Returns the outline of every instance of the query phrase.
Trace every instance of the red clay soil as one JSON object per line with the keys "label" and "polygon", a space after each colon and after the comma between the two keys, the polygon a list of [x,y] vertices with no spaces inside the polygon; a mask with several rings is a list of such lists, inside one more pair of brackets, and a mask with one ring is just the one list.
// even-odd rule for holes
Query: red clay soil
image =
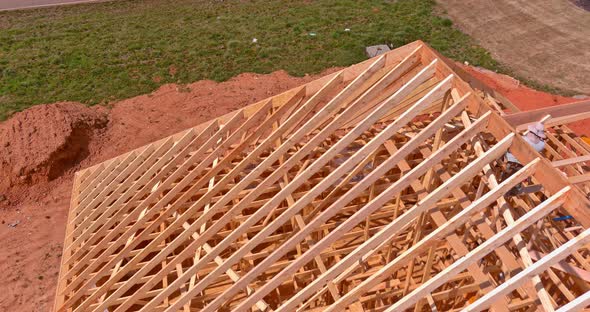
{"label": "red clay soil", "polygon": [[[489,86],[499,92],[523,111],[553,106],[578,101],[577,99],[552,94],[534,90],[522,84],[517,80],[509,76],[496,73],[487,69],[477,68],[469,66],[461,65],[463,69],[467,70],[470,74]],[[581,120],[567,125],[579,135],[583,135],[590,136],[590,120]]]}
{"label": "red clay soil", "polygon": [[[282,71],[266,75],[242,74],[224,83],[201,81],[186,86],[166,85],[153,93],[114,103],[110,110],[100,107],[89,108],[75,103],[62,103],[34,107],[0,124],[0,172],[3,178],[0,187],[0,250],[0,311],[46,311],[51,310],[59,268],[73,174],[77,170],[90,166],[138,147],[310,81],[335,70],[331,69],[319,75],[295,78]],[[565,103],[572,100],[539,92],[522,86],[506,77],[478,70],[469,70],[475,75],[497,89],[523,109],[528,109]],[[590,133],[590,126],[583,128],[574,128],[584,133]]]}
{"label": "red clay soil", "polygon": [[326,74],[334,72],[336,67],[318,75],[301,77],[291,77],[284,71],[278,71],[268,75],[263,75],[248,73],[241,74],[223,83],[206,80],[201,81],[185,86],[171,84],[162,86],[157,92],[121,101],[115,104],[111,110],[108,129],[100,139],[90,145],[92,157],[89,161],[82,163],[85,167],[119,155],[124,151],[136,148],[194,126],[248,105],[316,79]]}
{"label": "red clay soil", "polygon": [[0,155],[0,174],[3,178],[0,182],[0,190],[7,189],[16,184],[25,184],[29,185],[45,182],[60,176],[67,170],[69,165],[78,163],[86,157],[87,146],[94,131],[103,128],[107,123],[107,110],[103,107],[90,108],[78,103],[65,103],[46,105],[40,105],[16,114],[8,121],[0,124],[0,146],[4,148]]}
{"label": "red clay soil", "polygon": [[153,93],[113,103],[110,110],[103,107],[88,107],[75,103],[63,103],[36,106],[14,116],[0,125],[0,243],[0,311],[51,311],[62,251],[73,173],[82,168],[88,167],[141,146],[295,87],[337,70],[332,68],[319,75],[296,78],[281,70],[267,75],[245,73],[222,83],[210,81],[201,81],[185,86],[165,85]]}

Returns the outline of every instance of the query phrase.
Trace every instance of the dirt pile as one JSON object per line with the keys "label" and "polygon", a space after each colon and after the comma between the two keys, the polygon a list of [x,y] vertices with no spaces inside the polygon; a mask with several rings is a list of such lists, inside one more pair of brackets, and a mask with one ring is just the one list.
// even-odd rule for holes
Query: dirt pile
{"label": "dirt pile", "polygon": [[88,143],[97,131],[105,127],[108,121],[105,108],[89,108],[79,103],[66,102],[47,105],[40,105],[16,114],[9,120],[0,124],[0,174],[3,178],[0,182],[0,195],[11,187],[17,185],[28,185],[45,182],[57,178],[88,155]]}
{"label": "dirt pile", "polygon": [[102,106],[87,107],[79,103],[69,102],[35,106],[17,114],[5,122],[0,123],[0,177],[0,209],[25,201],[38,199],[39,188],[44,193],[52,187],[46,183],[58,178],[68,180],[75,171],[88,167],[149,143],[173,134],[313,80],[338,70],[334,68],[317,75],[292,78],[286,71],[278,71],[267,75],[248,73],[241,74],[223,83],[205,80],[186,85],[168,84],[149,94],[111,103],[109,109]]}
{"label": "dirt pile", "polygon": [[209,80],[204,80],[185,85],[168,84],[149,94],[139,96],[114,103],[109,113],[109,125],[103,135],[98,139],[91,142],[89,161],[82,164],[83,168],[115,156],[197,125],[306,83],[338,70],[334,68],[325,71],[320,74],[301,77],[293,77],[283,70],[267,74],[244,73],[221,83]]}
{"label": "dirt pile", "polygon": [[[82,168],[88,167],[146,144],[321,77],[338,69],[334,68],[317,75],[301,77],[291,77],[284,70],[265,75],[245,73],[222,83],[211,81],[200,81],[184,86],[166,85],[150,94],[112,103],[110,110],[97,106],[88,108],[79,104],[67,103],[37,106],[14,116],[9,120],[0,124],[0,156],[3,176],[5,172],[19,185],[10,187],[9,201],[0,202],[0,247],[0,260],[0,274],[5,282],[0,284],[0,311],[47,311],[51,309],[58,274],[72,183],[73,172]],[[43,173],[57,175],[62,170],[62,175],[50,181]],[[13,172],[22,172],[25,178],[21,179]],[[0,188],[0,195],[6,194],[7,188]],[[33,175],[25,175],[36,168]],[[13,228],[7,224],[17,224]],[[85,144],[81,144],[83,135]]]}

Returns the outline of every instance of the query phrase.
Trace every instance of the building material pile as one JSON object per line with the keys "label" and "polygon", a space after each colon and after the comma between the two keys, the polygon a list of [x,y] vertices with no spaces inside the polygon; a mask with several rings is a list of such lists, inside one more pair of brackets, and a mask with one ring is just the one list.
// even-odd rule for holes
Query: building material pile
{"label": "building material pile", "polygon": [[[377,311],[428,311],[479,310],[513,311],[568,309],[587,304],[590,297],[590,255],[585,247],[590,241],[585,155],[590,154],[590,147],[559,122],[550,129],[547,156],[536,153],[513,128],[534,120],[515,119],[516,126],[502,116],[514,106],[489,92],[473,89],[464,74],[422,42],[418,41],[178,134],[77,173],[75,181],[54,311]],[[503,181],[498,179],[508,150],[526,166]],[[522,182],[523,191],[510,197],[507,192]]]}

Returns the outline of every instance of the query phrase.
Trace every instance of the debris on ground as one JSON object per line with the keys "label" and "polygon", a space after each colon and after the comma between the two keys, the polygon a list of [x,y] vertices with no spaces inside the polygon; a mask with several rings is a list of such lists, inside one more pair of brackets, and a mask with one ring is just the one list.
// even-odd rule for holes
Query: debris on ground
{"label": "debris on ground", "polygon": [[391,50],[388,45],[382,44],[381,45],[369,46],[365,48],[365,54],[370,58],[380,55],[387,52]]}
{"label": "debris on ground", "polygon": [[14,228],[15,227],[19,224],[20,224],[20,220],[17,220],[11,223],[8,223],[8,227]]}

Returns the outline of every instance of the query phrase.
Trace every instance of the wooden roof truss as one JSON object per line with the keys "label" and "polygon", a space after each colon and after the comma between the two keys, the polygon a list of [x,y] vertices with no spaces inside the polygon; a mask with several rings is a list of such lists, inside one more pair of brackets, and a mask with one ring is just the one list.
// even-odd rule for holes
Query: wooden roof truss
{"label": "wooden roof truss", "polygon": [[[549,156],[539,155],[526,144],[494,106],[460,77],[446,60],[420,41],[382,55],[77,173],[74,185],[54,311],[344,311],[442,311],[491,309],[495,311],[568,310],[588,304],[590,285],[588,203],[584,181],[575,185],[555,167],[577,172],[576,176],[585,176],[583,164],[568,159],[590,155],[590,147],[561,128],[564,133],[550,135]],[[499,180],[506,151],[513,153],[525,166],[510,178]],[[521,182],[526,190],[511,197],[507,192]]]}

